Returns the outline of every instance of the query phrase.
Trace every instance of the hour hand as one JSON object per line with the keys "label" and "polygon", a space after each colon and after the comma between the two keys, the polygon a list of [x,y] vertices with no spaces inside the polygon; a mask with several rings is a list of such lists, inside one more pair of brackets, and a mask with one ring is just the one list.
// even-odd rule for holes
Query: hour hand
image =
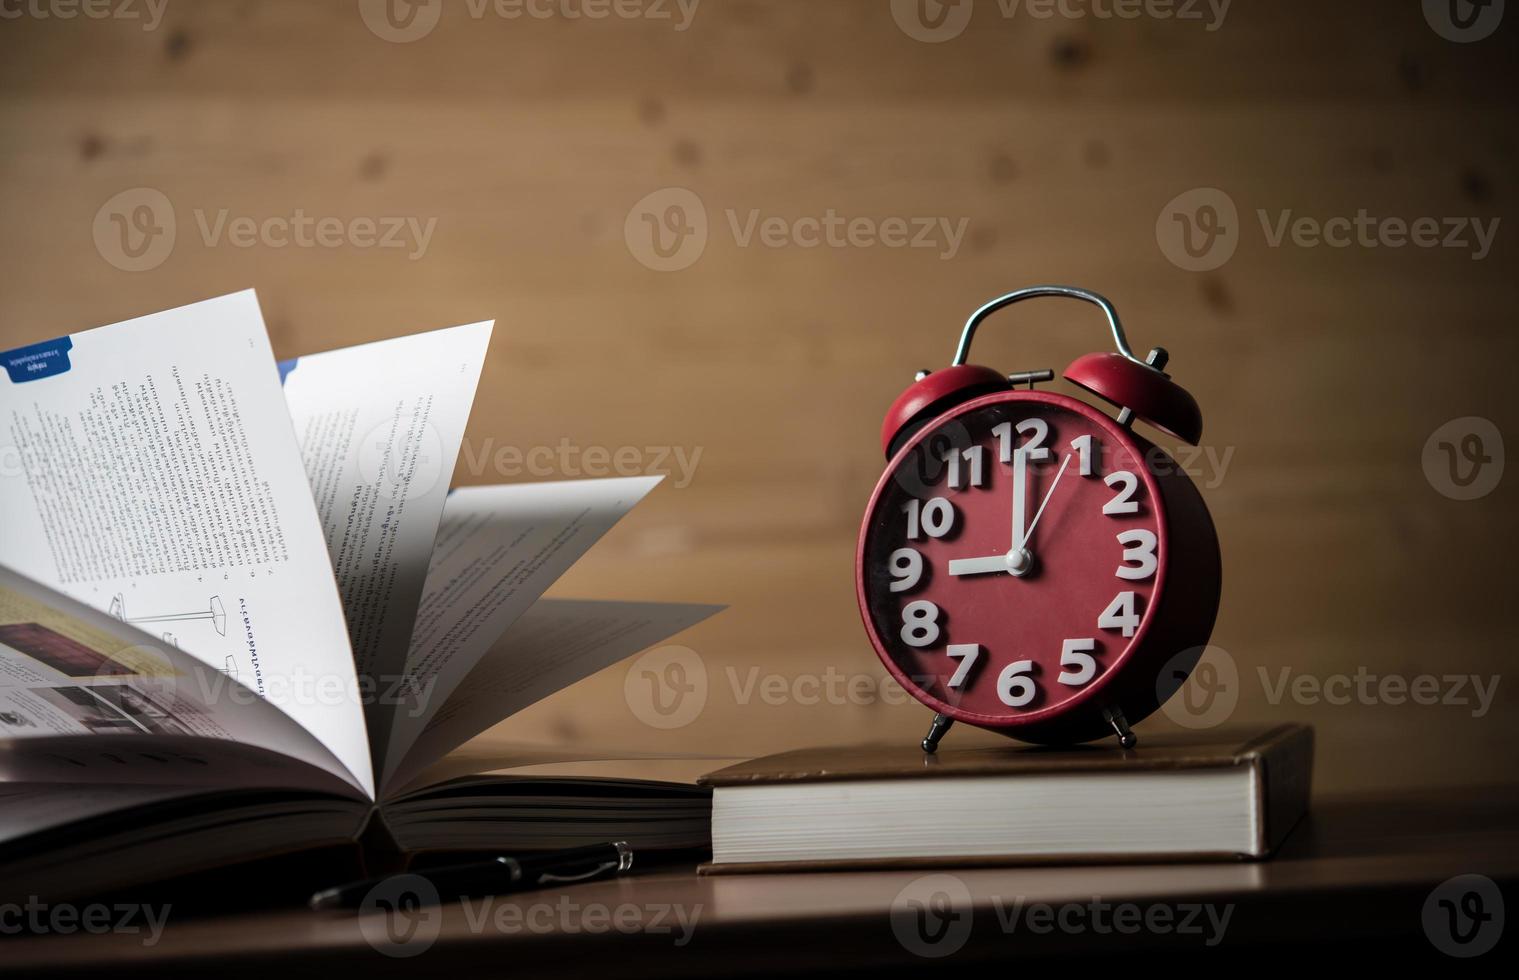
{"label": "hour hand", "polygon": [[951,559],[948,564],[949,575],[958,576],[993,573],[997,572],[1006,573],[1008,569],[1006,558],[1002,555],[995,556],[957,559]]}
{"label": "hour hand", "polygon": [[948,573],[953,576],[962,576],[995,573],[1003,573],[1022,577],[1032,568],[1032,557],[1025,548],[1005,555],[957,559],[951,559],[948,564]]}

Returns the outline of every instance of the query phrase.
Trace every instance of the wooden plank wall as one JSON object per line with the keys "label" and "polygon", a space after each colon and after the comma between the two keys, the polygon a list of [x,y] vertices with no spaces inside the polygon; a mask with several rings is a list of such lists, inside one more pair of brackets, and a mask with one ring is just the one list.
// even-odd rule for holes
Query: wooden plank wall
{"label": "wooden plank wall", "polygon": [[[1039,16],[980,0],[960,37],[926,44],[900,27],[887,0],[701,0],[686,29],[651,17],[572,18],[580,0],[544,5],[554,16],[510,18],[447,0],[431,34],[402,44],[377,37],[354,0],[169,0],[160,20],[38,17],[39,1],[0,23],[0,346],[10,346],[255,285],[281,357],[492,316],[499,324],[458,482],[527,478],[490,463],[501,447],[660,447],[700,455],[689,486],[677,474],[554,591],[565,596],[716,601],[732,608],[683,637],[709,681],[705,708],[684,728],[656,730],[629,708],[623,667],[603,672],[496,728],[477,751],[526,742],[746,755],[814,742],[918,738],[927,712],[873,694],[883,673],[863,640],[852,593],[853,544],[863,504],[880,470],[880,413],[917,368],[946,365],[965,314],[1008,288],[1046,281],[1083,283],[1114,298],[1140,347],[1162,342],[1205,411],[1207,445],[1219,461],[1200,475],[1224,542],[1227,586],[1215,640],[1240,667],[1238,722],[1294,717],[1319,724],[1321,790],[1510,779],[1519,715],[1505,672],[1513,657],[1514,475],[1475,502],[1438,494],[1420,464],[1426,438],[1448,419],[1479,415],[1515,442],[1516,283],[1514,74],[1519,13],[1480,43],[1452,44],[1433,31],[1416,0],[1234,1],[1221,24],[1146,17]],[[1256,213],[1353,217],[1362,207],[1375,216],[1504,219],[1487,257],[1454,248],[1272,247]],[[761,216],[930,217],[967,222],[959,250],[741,246],[729,224]],[[236,247],[201,233],[224,208],[230,218],[399,216],[436,224],[424,255],[377,248]],[[1503,680],[1485,717],[1471,705],[1303,704],[1270,696],[1287,676],[1470,674]],[[1106,341],[1088,309],[1045,303],[987,330],[977,358],[1008,370],[1057,367]],[[623,231],[634,202],[668,186],[694,191],[710,217],[707,248],[689,269],[657,273],[637,261]],[[118,191],[158,189],[175,207],[177,243],[162,265],[137,273],[109,265],[91,237],[97,210]],[[1179,269],[1157,245],[1156,223],[1169,200],[1199,186],[1224,190],[1240,212],[1235,256],[1213,272]],[[809,678],[856,678],[853,694],[813,703]]]}

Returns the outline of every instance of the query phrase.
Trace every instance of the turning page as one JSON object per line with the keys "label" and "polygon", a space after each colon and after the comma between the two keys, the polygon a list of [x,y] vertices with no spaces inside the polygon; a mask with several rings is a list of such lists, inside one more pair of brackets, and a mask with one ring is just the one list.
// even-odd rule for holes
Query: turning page
{"label": "turning page", "polygon": [[342,607],[259,307],[252,290],[0,353],[0,514],[0,563],[136,626],[239,680],[292,717],[335,755],[369,794],[374,786],[362,708]]}
{"label": "turning page", "polygon": [[659,477],[622,478],[459,488],[448,496],[406,662],[408,702],[393,707],[393,733],[379,761],[382,770],[393,769],[432,715],[509,626],[663,478]]}
{"label": "turning page", "polygon": [[280,364],[286,401],[296,431],[342,601],[358,673],[366,689],[366,713],[372,746],[385,745],[391,714],[387,706],[399,692],[416,615],[448,491],[492,331],[492,322],[482,322],[307,356]]}
{"label": "turning page", "polygon": [[453,749],[511,715],[572,684],[688,628],[722,610],[722,606],[689,604],[539,599],[490,648],[442,705],[432,713],[403,760],[393,769],[387,768],[381,791],[382,797],[402,786]]}

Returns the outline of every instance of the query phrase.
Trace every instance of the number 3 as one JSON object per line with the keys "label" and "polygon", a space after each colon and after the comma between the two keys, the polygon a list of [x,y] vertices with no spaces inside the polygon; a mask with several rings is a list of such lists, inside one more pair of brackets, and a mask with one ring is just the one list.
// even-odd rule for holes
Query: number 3
{"label": "number 3", "polygon": [[1117,577],[1128,580],[1142,580],[1150,578],[1155,572],[1158,564],[1156,555],[1157,541],[1155,533],[1147,529],[1131,529],[1118,533],[1117,542],[1125,546],[1122,558],[1123,563],[1118,567],[1115,573]]}

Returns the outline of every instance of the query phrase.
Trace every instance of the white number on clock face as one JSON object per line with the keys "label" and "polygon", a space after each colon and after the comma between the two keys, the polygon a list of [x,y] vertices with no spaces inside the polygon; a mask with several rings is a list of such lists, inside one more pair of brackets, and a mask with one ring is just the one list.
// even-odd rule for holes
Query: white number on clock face
{"label": "white number on clock face", "polygon": [[1091,652],[1095,649],[1095,640],[1088,639],[1068,639],[1064,641],[1060,661],[1063,669],[1056,679],[1059,683],[1072,686],[1086,685],[1096,674],[1096,661]]}
{"label": "white number on clock face", "polygon": [[968,486],[979,487],[984,486],[984,446],[974,446],[962,451],[952,447],[946,452],[943,458],[948,466],[948,484],[951,489],[964,489]]}
{"label": "white number on clock face", "polygon": [[[999,458],[1002,463],[1012,463],[1014,451],[1021,452],[1029,461],[1038,462],[1050,459],[1050,449],[1042,444],[1047,440],[1049,433],[1049,424],[1040,418],[1031,418],[1018,423],[1016,427],[1010,422],[1001,423],[992,429],[993,435],[997,437],[1000,447]],[[1023,444],[1015,449],[1014,442],[1014,433],[1015,429],[1017,434],[1025,437]]]}
{"label": "white number on clock face", "polygon": [[1119,593],[1099,617],[1097,622],[1099,629],[1119,630],[1125,638],[1135,635],[1140,618],[1136,610],[1136,594],[1132,591],[1124,591]]}
{"label": "white number on clock face", "polygon": [[1094,435],[1087,434],[1078,437],[1070,442],[1072,449],[1077,453],[1079,461],[1079,475],[1083,477],[1090,477],[1096,474],[1096,457],[1098,448]]}
{"label": "white number on clock face", "polygon": [[931,538],[942,538],[952,530],[954,522],[955,512],[953,505],[945,497],[935,497],[924,503],[914,498],[902,507],[907,515],[907,539],[918,540],[924,532]]}
{"label": "white number on clock face", "polygon": [[903,610],[903,625],[901,631],[902,641],[912,647],[927,647],[937,642],[940,634],[938,623],[939,609],[934,603],[926,600],[917,600],[906,605]]}
{"label": "white number on clock face", "polygon": [[1134,473],[1120,470],[1108,475],[1104,481],[1108,487],[1117,487],[1118,493],[1102,509],[1103,514],[1113,516],[1138,513],[1140,505],[1134,498],[1138,488],[1139,481]]}
{"label": "white number on clock face", "polygon": [[1116,572],[1117,577],[1129,580],[1144,580],[1150,578],[1156,571],[1158,562],[1156,554],[1157,540],[1154,531],[1142,528],[1135,528],[1120,532],[1117,536],[1117,541],[1125,547],[1122,558],[1123,563],[1119,566]]}
{"label": "white number on clock face", "polygon": [[947,686],[952,689],[958,689],[962,686],[980,655],[980,644],[949,644],[946,649],[947,655],[959,661],[953,674],[947,682]]}
{"label": "white number on clock face", "polygon": [[904,547],[894,550],[888,560],[888,567],[894,579],[889,586],[890,592],[901,592],[910,590],[917,585],[922,576],[923,564],[922,554],[914,548]]}
{"label": "white number on clock face", "polygon": [[1037,694],[1037,688],[1033,678],[1027,675],[1034,669],[1032,660],[1023,659],[1011,662],[1004,667],[997,679],[997,693],[1000,700],[1009,707],[1023,707],[1030,703]]}

